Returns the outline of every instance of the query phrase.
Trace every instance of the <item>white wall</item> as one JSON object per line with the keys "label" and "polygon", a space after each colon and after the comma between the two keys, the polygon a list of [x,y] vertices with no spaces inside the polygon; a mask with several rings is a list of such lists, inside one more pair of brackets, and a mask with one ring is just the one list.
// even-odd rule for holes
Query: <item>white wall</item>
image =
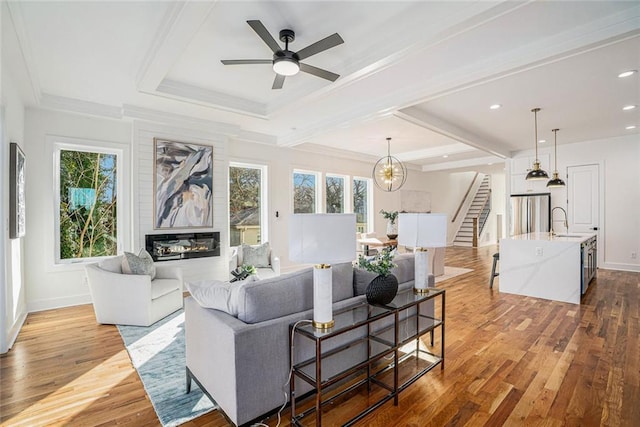
{"label": "white wall", "polygon": [[80,140],[101,141],[131,145],[131,125],[125,121],[110,120],[28,108],[25,119],[25,153],[27,161],[26,187],[27,217],[25,247],[28,266],[25,271],[25,278],[27,286],[27,305],[29,312],[34,311],[91,302],[89,291],[84,279],[84,271],[82,265],[54,265],[54,220],[55,210],[53,158],[53,148],[50,143],[56,135]]}
{"label": "white wall", "polygon": [[[0,215],[2,226],[0,233],[0,253],[2,260],[0,267],[0,353],[6,352],[12,345],[26,316],[26,306],[24,268],[24,238],[9,239],[9,218],[8,214],[9,198],[9,142],[17,142],[24,151],[26,146],[23,133],[24,127],[24,103],[21,95],[18,91],[13,69],[8,68],[10,62],[6,56],[5,42],[7,35],[7,12],[1,12],[3,21],[2,40],[1,72],[0,121],[0,156],[2,175],[0,179],[0,191],[2,211]],[[27,157],[27,170],[37,165]],[[2,4],[0,10],[4,10],[6,5]]]}
{"label": "white wall", "polygon": [[[604,191],[600,196],[601,210],[604,217],[600,219],[600,225],[598,233],[598,260],[600,268],[640,271],[640,211],[640,137],[637,133],[622,137],[558,145],[558,170],[565,181],[567,167],[595,163],[602,165],[600,172]],[[567,207],[567,195],[566,188],[551,189],[552,206]],[[533,191],[549,191],[546,187],[546,181],[534,182]],[[512,169],[518,160],[531,154],[528,150],[516,154],[511,163]],[[514,178],[520,171],[511,169],[511,173]],[[632,252],[637,254],[635,259],[631,257]],[[512,181],[511,188],[517,183]],[[546,169],[550,175],[552,170]],[[548,151],[553,149],[549,146]]]}

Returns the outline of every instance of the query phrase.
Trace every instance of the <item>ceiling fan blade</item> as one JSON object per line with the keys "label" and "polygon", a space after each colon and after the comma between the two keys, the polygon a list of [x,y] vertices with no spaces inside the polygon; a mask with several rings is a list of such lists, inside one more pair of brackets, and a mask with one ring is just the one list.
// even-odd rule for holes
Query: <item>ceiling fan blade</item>
{"label": "ceiling fan blade", "polygon": [[302,60],[316,54],[341,44],[345,42],[337,32],[331,35],[308,46],[302,49],[296,53],[299,59]]}
{"label": "ceiling fan blade", "polygon": [[282,89],[285,78],[285,76],[283,75],[276,74],[272,87],[272,89]]}
{"label": "ceiling fan blade", "polygon": [[309,65],[308,64],[300,63],[300,71],[301,71],[329,80],[333,82],[338,79],[340,75],[330,72],[326,70]]}
{"label": "ceiling fan blade", "polygon": [[248,20],[247,22],[258,35],[267,45],[274,53],[282,49],[266,28],[259,20]]}
{"label": "ceiling fan blade", "polygon": [[272,64],[273,61],[270,59],[242,59],[240,60],[221,60],[221,62],[225,65],[236,65],[257,64]]}

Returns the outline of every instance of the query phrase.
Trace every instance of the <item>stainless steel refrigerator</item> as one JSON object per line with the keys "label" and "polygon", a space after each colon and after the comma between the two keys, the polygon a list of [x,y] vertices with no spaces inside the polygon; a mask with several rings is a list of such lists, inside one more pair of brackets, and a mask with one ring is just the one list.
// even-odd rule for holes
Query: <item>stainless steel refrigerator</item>
{"label": "stainless steel refrigerator", "polygon": [[535,232],[550,232],[551,205],[550,193],[532,193],[530,194],[515,194],[510,196],[510,236]]}

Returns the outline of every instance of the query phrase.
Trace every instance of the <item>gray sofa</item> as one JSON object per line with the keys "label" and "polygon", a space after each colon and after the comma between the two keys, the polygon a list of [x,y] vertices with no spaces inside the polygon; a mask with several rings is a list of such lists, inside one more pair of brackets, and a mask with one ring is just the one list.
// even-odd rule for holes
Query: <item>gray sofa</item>
{"label": "gray sofa", "polygon": [[[193,297],[185,298],[185,318],[187,381],[190,385],[193,378],[217,404],[231,422],[237,425],[244,425],[283,405],[288,387],[284,387],[290,369],[289,354],[289,326],[300,320],[312,318],[313,298],[313,286],[312,269],[308,268],[273,278],[239,285],[236,301],[238,315],[234,316],[221,311],[201,307]],[[334,312],[365,301],[364,289],[374,275],[353,268],[350,263],[333,265],[333,290]],[[393,270],[402,289],[413,286],[414,270],[413,254],[398,255],[394,261],[398,266]],[[366,358],[366,351],[360,354],[351,352],[333,362],[331,367],[323,368],[323,375],[330,375]],[[314,348],[311,340],[295,347],[295,360],[299,361],[313,354]],[[307,384],[302,384],[302,393],[309,388]],[[354,339],[346,335],[345,339]]]}

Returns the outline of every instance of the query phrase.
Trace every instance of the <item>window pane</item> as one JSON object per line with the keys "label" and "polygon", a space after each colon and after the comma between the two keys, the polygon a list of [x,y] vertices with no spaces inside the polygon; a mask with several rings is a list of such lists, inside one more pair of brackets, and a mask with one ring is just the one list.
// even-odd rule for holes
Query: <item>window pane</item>
{"label": "window pane", "polygon": [[237,246],[243,243],[250,244],[261,244],[261,170],[256,168],[236,167],[229,167],[229,201],[230,223],[230,246]]}
{"label": "window pane", "polygon": [[86,258],[117,255],[117,178],[116,173],[117,155],[109,154],[67,150],[60,150],[60,169],[59,173],[60,203],[59,210],[60,238],[60,259]]}
{"label": "window pane", "polygon": [[353,179],[353,194],[354,212],[356,215],[357,232],[363,233],[368,231],[368,181],[360,179]]}
{"label": "window pane", "polygon": [[326,213],[344,213],[344,178],[327,176],[326,179]]}
{"label": "window pane", "polygon": [[294,213],[316,213],[316,176],[313,174],[300,173],[294,172],[293,176],[294,192]]}

